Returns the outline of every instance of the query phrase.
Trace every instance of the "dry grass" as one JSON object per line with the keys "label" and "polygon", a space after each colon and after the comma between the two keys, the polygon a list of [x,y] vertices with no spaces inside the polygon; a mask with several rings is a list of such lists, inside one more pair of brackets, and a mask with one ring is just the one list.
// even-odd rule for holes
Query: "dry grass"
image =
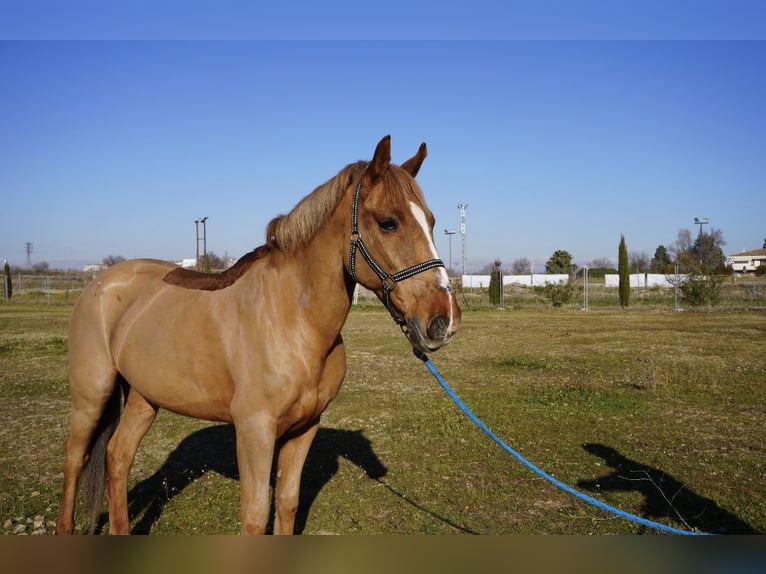
{"label": "dry grass", "polygon": [[[453,343],[433,356],[434,363],[471,408],[513,447],[558,478],[623,509],[678,527],[735,533],[766,532],[766,358],[766,316],[761,312],[674,312],[654,310],[551,310],[536,307],[509,311],[465,312],[463,327]],[[593,509],[538,479],[495,446],[456,409],[410,350],[384,310],[354,310],[345,329],[350,368],[342,392],[328,410],[305,470],[299,529],[306,533],[410,534],[638,533],[642,528]],[[57,515],[62,451],[68,417],[66,386],[66,329],[69,307],[0,306],[0,523],[12,518]],[[238,483],[231,427],[186,419],[163,411],[142,444],[131,478],[131,514],[135,532],[170,533],[237,533]]]}

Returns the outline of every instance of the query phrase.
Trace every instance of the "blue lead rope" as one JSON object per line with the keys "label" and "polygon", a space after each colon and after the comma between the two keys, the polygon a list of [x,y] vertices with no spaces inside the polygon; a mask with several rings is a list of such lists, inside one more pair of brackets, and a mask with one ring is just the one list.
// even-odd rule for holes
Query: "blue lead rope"
{"label": "blue lead rope", "polygon": [[707,535],[709,533],[684,530],[658,523],[624,511],[609,505],[588,495],[576,490],[547,473],[526,459],[519,453],[509,446],[481,421],[465,404],[453,390],[425,354],[416,349],[412,349],[416,356],[423,361],[425,365],[447,394],[463,413],[490,438],[525,467],[529,469],[539,476],[572,495],[596,507],[638,524],[669,533],[680,535]]}

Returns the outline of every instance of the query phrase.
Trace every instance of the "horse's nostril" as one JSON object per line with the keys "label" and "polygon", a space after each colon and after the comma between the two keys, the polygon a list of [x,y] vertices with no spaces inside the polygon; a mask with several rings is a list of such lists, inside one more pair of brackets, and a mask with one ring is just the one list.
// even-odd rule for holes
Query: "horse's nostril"
{"label": "horse's nostril", "polygon": [[445,338],[448,326],[448,320],[442,315],[435,315],[429,322],[427,329],[427,334],[430,339],[434,341],[441,340]]}

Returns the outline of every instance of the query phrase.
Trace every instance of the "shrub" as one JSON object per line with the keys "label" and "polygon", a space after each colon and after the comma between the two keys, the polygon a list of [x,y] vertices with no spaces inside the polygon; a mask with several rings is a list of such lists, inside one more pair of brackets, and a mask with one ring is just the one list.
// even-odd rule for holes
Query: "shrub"
{"label": "shrub", "polygon": [[690,274],[686,280],[680,285],[680,289],[683,300],[691,306],[715,306],[721,301],[721,289],[724,278],[719,276],[710,276],[698,274]]}
{"label": "shrub", "polygon": [[557,283],[547,283],[544,287],[540,288],[545,295],[554,307],[560,307],[564,304],[570,302],[574,289],[574,284],[567,282],[561,282]]}

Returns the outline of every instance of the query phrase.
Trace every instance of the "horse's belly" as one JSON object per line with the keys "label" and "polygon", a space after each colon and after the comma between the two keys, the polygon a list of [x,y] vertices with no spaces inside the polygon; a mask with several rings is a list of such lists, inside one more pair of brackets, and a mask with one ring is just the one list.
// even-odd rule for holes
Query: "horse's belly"
{"label": "horse's belly", "polygon": [[154,405],[184,415],[204,419],[231,422],[230,406],[233,394],[233,385],[222,357],[203,349],[191,347],[196,352],[188,352],[178,337],[153,337],[146,335],[142,337],[137,335],[127,336],[117,362],[117,367],[130,386]]}

